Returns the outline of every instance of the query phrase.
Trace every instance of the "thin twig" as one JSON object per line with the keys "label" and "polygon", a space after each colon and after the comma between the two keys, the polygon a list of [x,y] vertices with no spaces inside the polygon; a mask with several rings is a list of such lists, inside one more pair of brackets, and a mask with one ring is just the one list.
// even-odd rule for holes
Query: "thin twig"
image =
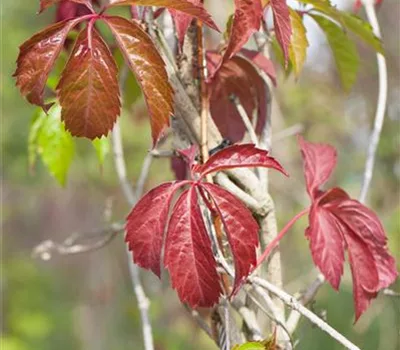
{"label": "thin twig", "polygon": [[[359,200],[363,203],[365,202],[372,178],[375,161],[376,152],[377,150],[384,121],[387,99],[388,82],[387,73],[386,59],[381,53],[377,53],[377,59],[379,79],[379,89],[374,126],[368,144],[367,158],[365,166],[364,176]],[[379,38],[381,38],[381,34],[378,20],[376,15],[375,6],[375,0],[362,0],[363,5],[364,4],[368,20],[372,27],[374,34]]]}
{"label": "thin twig", "polygon": [[[302,305],[306,306],[313,301],[317,293],[325,281],[324,275],[319,274],[316,279],[312,282],[305,292],[304,292],[299,301]],[[293,334],[297,327],[299,321],[302,315],[296,310],[292,310],[286,322],[287,327],[290,334]]]}
{"label": "thin twig", "polygon": [[135,196],[136,198],[140,198],[144,191],[144,189],[145,183],[148,177],[150,169],[153,159],[153,155],[150,151],[145,157],[144,161],[143,162],[141,170],[136,186]]}
{"label": "thin twig", "polygon": [[[154,345],[151,325],[148,312],[149,306],[149,301],[144,292],[140,279],[138,266],[133,263],[131,253],[126,249],[127,256],[129,264],[129,269],[133,286],[141,316],[142,324],[142,329],[144,340],[144,346],[145,350],[154,350]],[[121,134],[119,122],[117,122],[114,126],[112,133],[113,156],[116,170],[121,188],[128,203],[132,206],[136,203],[137,198],[126,176],[126,169],[123,151]]]}
{"label": "thin twig", "polygon": [[282,140],[300,133],[304,130],[304,125],[300,123],[297,123],[287,128],[277,132],[274,135],[273,133],[272,139],[273,143],[277,142],[282,141]]}
{"label": "thin twig", "polygon": [[256,133],[250,120],[240,100],[237,96],[231,96],[231,100],[234,104],[243,122],[249,135],[251,142],[257,146],[258,146],[258,139]]}
{"label": "thin twig", "polygon": [[200,328],[212,339],[214,339],[213,336],[212,332],[210,327],[204,319],[199,313],[197,310],[192,309],[186,304],[184,304],[185,308]]}
{"label": "thin twig", "polygon": [[[106,245],[119,233],[124,230],[124,225],[121,223],[114,223],[101,229],[85,233],[74,233],[66,239],[62,243],[58,243],[51,240],[46,240],[40,243],[33,249],[32,254],[34,258],[38,257],[44,260],[49,260],[55,252],[60,255],[68,255],[84,253],[100,249]],[[93,244],[93,242],[84,244],[83,241],[94,241],[92,240],[97,239]]]}
{"label": "thin twig", "polygon": [[269,282],[258,277],[253,277],[249,279],[250,283],[256,284],[263,288],[269,292],[275,295],[280,299],[288,306],[293,309],[296,310],[318,327],[340,343],[347,349],[352,350],[360,350],[360,348],[355,345],[324,321],[308,309],[299,303],[295,298],[279,288]]}

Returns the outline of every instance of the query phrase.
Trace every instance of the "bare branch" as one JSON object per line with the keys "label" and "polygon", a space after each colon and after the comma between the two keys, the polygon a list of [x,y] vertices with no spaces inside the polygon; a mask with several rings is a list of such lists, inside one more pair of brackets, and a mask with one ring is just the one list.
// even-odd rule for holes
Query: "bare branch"
{"label": "bare branch", "polygon": [[258,277],[253,277],[248,281],[258,285],[279,298],[287,305],[291,308],[297,311],[318,327],[340,343],[347,349],[352,350],[360,350],[360,348],[355,345],[324,321],[300,303],[292,296],[287,293],[269,282]]}
{"label": "bare branch", "polygon": [[231,96],[231,101],[234,103],[237,110],[246,128],[250,138],[251,142],[257,146],[258,146],[258,139],[256,133],[250,120],[246,112],[246,111],[241,103],[240,99],[236,96]]}
{"label": "bare branch", "polygon": [[153,155],[150,151],[146,156],[143,162],[140,175],[139,176],[136,186],[135,196],[136,198],[140,198],[144,191],[144,189],[145,183],[148,177],[150,169],[153,159]]}
{"label": "bare branch", "polygon": [[[302,305],[306,306],[313,301],[321,286],[324,284],[325,280],[324,276],[321,274],[319,274],[316,279],[312,282],[305,292],[304,292],[299,301]],[[286,323],[290,334],[293,334],[297,327],[299,321],[301,317],[301,313],[296,310],[292,310],[288,318]]]}
{"label": "bare branch", "polygon": [[400,292],[397,292],[392,290],[388,288],[385,288],[382,292],[383,295],[391,297],[395,297],[400,298]]}
{"label": "bare branch", "polygon": [[[113,223],[108,227],[85,233],[74,233],[66,239],[62,243],[58,243],[51,240],[46,240],[40,243],[33,249],[32,254],[33,258],[40,258],[43,260],[49,260],[54,253],[61,255],[68,255],[84,253],[100,249],[106,245],[119,233],[124,230],[124,225],[121,223]],[[83,243],[86,241],[90,241],[90,243]],[[94,244],[92,240],[96,240]]]}
{"label": "bare branch", "polygon": [[[373,173],[375,161],[375,157],[384,121],[387,99],[388,82],[386,60],[382,54],[377,53],[377,59],[379,79],[379,89],[374,126],[368,144],[367,158],[365,168],[363,182],[359,199],[363,204],[366,199]],[[381,34],[378,20],[376,15],[375,6],[375,0],[362,0],[363,5],[364,4],[368,20],[372,27],[374,34],[379,38],[381,38]]]}
{"label": "bare branch", "polygon": [[212,332],[210,327],[204,319],[198,312],[197,310],[192,309],[186,304],[184,304],[185,308],[197,324],[211,339],[214,339],[213,336]]}

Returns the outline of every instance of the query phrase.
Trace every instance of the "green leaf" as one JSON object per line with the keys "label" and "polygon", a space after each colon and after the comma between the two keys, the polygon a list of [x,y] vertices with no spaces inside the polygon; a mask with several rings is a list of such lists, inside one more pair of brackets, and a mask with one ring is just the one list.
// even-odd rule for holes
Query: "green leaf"
{"label": "green leaf", "polygon": [[243,344],[234,346],[232,349],[233,350],[264,350],[266,349],[263,343],[259,342],[250,342]]}
{"label": "green leaf", "polygon": [[309,44],[307,39],[305,26],[304,26],[302,18],[295,10],[289,8],[292,30],[291,43],[290,41],[289,53],[290,59],[293,65],[294,72],[296,76],[299,76],[302,70],[306,57],[307,52],[307,48]]}
{"label": "green leaf", "polygon": [[338,10],[334,7],[332,5],[330,1],[328,0],[297,0],[300,2],[304,4],[308,4],[313,6],[314,9],[331,17],[335,19],[339,18]]}
{"label": "green leaf", "polygon": [[360,60],[355,44],[351,41],[341,27],[335,23],[320,15],[310,14],[310,15],[325,33],[329,44],[332,50],[333,54],[342,84],[347,91],[351,89],[356,79]]}
{"label": "green leaf", "polygon": [[380,39],[374,35],[371,25],[359,17],[355,15],[342,11],[341,10],[342,21],[345,27],[350,30],[355,34],[359,36],[364,42],[372,47],[376,51],[383,54],[383,50],[382,43]]}
{"label": "green leaf", "polygon": [[47,116],[43,111],[38,112],[31,126],[28,142],[29,162],[32,167],[38,154],[50,173],[54,176],[61,185],[65,185],[67,173],[73,158],[75,150],[72,136],[65,129],[64,125],[61,121],[61,107],[56,103],[49,111]]}
{"label": "green leaf", "polygon": [[103,164],[106,156],[109,154],[110,150],[110,145],[109,140],[108,138],[103,136],[102,138],[98,138],[92,141],[92,145],[94,146],[98,160],[101,166]]}

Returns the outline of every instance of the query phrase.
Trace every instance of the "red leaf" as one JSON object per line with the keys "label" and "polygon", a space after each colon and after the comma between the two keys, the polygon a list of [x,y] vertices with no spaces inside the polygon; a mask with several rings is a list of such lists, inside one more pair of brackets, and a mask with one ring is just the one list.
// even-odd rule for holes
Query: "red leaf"
{"label": "red leaf", "polygon": [[42,12],[49,7],[53,5],[58,3],[73,2],[73,3],[85,5],[88,9],[92,9],[92,4],[91,0],[41,0],[40,3],[40,8],[39,12],[41,13]]}
{"label": "red leaf", "polygon": [[169,124],[169,118],[173,113],[173,91],[168,81],[168,76],[165,70],[165,66],[163,61],[150,37],[135,23],[120,17],[116,17],[112,16],[105,19],[111,29],[124,56],[127,63],[141,85],[146,101],[149,113],[153,140],[154,146],[163,131]]}
{"label": "red leaf", "polygon": [[20,46],[20,52],[17,61],[17,68],[14,74],[16,78],[16,84],[19,88],[22,95],[26,97],[29,102],[47,109],[44,104],[43,95],[46,82],[49,74],[54,65],[55,61],[59,55],[66,39],[68,32],[79,22],[79,18],[75,20],[65,21],[55,24],[36,34]]}
{"label": "red leaf", "polygon": [[353,295],[355,310],[355,320],[356,322],[361,315],[368,307],[372,299],[376,298],[377,292],[378,276],[374,258],[367,244],[357,236],[350,233],[345,236],[346,241],[348,248],[349,260],[352,274],[353,286]]}
{"label": "red leaf", "polygon": [[166,228],[170,204],[175,193],[179,187],[183,186],[186,182],[169,182],[161,185],[153,189],[140,199],[127,217],[125,241],[128,243],[129,250],[133,253],[134,262],[144,268],[152,270],[160,278],[160,263],[164,232]]}
{"label": "red leaf", "polygon": [[284,54],[285,62],[287,64],[289,57],[289,50],[290,42],[292,31],[290,19],[289,9],[287,5],[286,0],[270,0],[269,5],[270,3],[273,13],[274,27],[276,38],[282,49]]}
{"label": "red leaf", "polygon": [[194,185],[182,194],[174,207],[169,224],[166,241],[164,264],[170,273],[173,288],[177,290],[179,297],[182,302],[187,302],[192,308],[197,307],[210,307],[217,303],[220,295],[222,291],[219,282],[218,275],[216,269],[216,263],[211,248],[211,242],[207,232],[197,200],[196,189]]}
{"label": "red leaf", "polygon": [[246,131],[246,128],[234,104],[230,98],[235,95],[240,101],[251,121],[253,119],[254,111],[257,110],[257,123],[255,129],[257,134],[261,133],[264,127],[267,117],[266,101],[268,92],[264,81],[257,70],[252,63],[238,55],[225,62],[218,68],[221,58],[219,54],[207,52],[207,63],[211,78],[209,82],[210,104],[210,108],[211,114],[217,126],[224,138],[228,139],[233,142],[237,142],[242,139]]}
{"label": "red leaf", "polygon": [[215,30],[219,31],[217,26],[212,19],[208,12],[204,9],[203,5],[192,0],[110,0],[110,6],[136,5],[149,6],[157,6],[175,10],[179,11],[188,15],[196,18],[200,20]]}
{"label": "red leaf", "polygon": [[256,249],[258,245],[258,225],[250,212],[239,199],[229,192],[216,185],[209,183],[201,183],[201,186],[210,196],[215,205],[224,227],[232,253],[234,259],[235,271],[235,280],[232,295],[236,293],[244,278],[248,275],[250,271],[256,264]]}
{"label": "red leaf", "polygon": [[261,24],[262,12],[261,0],[235,0],[235,9],[228,46],[224,55],[224,60],[228,60],[234,56],[246,43],[253,33],[259,30]]}
{"label": "red leaf", "polygon": [[332,173],[336,165],[337,159],[337,155],[336,151],[332,146],[324,144],[318,144],[305,141],[300,135],[298,141],[301,150],[303,161],[303,170],[305,175],[307,190],[311,198],[315,197],[320,186],[326,182]]}
{"label": "red leaf", "polygon": [[343,251],[345,245],[348,251],[353,280],[353,293],[355,308],[356,321],[366,309],[379,290],[388,286],[395,280],[398,274],[394,259],[389,253],[387,247],[387,239],[381,223],[377,215],[356,200],[352,200],[341,188],[334,188],[326,192],[320,191],[318,187],[327,181],[336,163],[336,152],[331,146],[320,144],[313,144],[305,141],[299,136],[299,144],[302,152],[307,186],[312,202],[309,218],[309,226],[306,231],[306,235],[310,241],[311,252],[315,263],[334,288],[338,289],[343,269],[344,256]]}
{"label": "red leaf", "polygon": [[394,258],[388,253],[387,246],[387,238],[385,234],[384,229],[377,215],[371,210],[355,200],[348,199],[340,202],[332,209],[333,213],[343,221],[348,229],[350,230],[368,245],[374,258],[378,273],[379,283],[376,287],[376,291],[387,287],[393,282],[397,275],[397,272]]}
{"label": "red leaf", "polygon": [[113,58],[107,46],[95,29],[90,29],[90,25],[79,34],[79,35],[67,64],[57,87],[60,103],[62,107],[62,119],[65,123],[67,129],[75,136],[83,136],[92,139],[106,135],[112,128],[120,111],[119,88],[118,86],[117,75],[118,70]]}
{"label": "red leaf", "polygon": [[180,156],[173,156],[171,159],[171,166],[177,180],[182,180],[186,179],[189,172],[188,170],[191,170],[198,152],[198,145],[193,145],[183,150],[177,150]]}
{"label": "red leaf", "polygon": [[201,165],[195,165],[193,168],[193,172],[200,173],[200,179],[210,173],[227,169],[246,167],[263,167],[276,169],[286,175],[287,175],[286,171],[283,168],[274,158],[269,156],[267,151],[256,148],[254,144],[244,144],[240,145],[234,145],[227,147],[211,156],[207,161],[207,162]]}
{"label": "red leaf", "polygon": [[[193,18],[193,16],[189,15],[186,14],[173,9],[170,9],[169,11],[173,19],[175,26],[177,36],[180,47],[182,47],[184,41],[184,37],[186,33],[188,28],[190,25]],[[201,1],[199,0],[187,0],[197,6],[201,5]]]}
{"label": "red leaf", "polygon": [[338,290],[343,272],[344,254],[344,245],[342,229],[341,225],[333,214],[321,204],[326,201],[328,196],[333,198],[343,196],[349,197],[344,192],[339,189],[334,189],[327,194],[319,198],[319,200],[315,201],[311,207],[309,215],[309,226],[306,230],[306,235],[310,242],[310,248],[314,262],[330,283],[334,289]]}

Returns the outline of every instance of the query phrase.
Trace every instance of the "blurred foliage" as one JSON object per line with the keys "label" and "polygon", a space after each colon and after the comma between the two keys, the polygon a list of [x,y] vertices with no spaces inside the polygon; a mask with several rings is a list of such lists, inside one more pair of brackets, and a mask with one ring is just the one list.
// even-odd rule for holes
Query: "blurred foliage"
{"label": "blurred foliage", "polygon": [[[74,140],[76,152],[68,177],[65,189],[61,189],[40,161],[30,172],[28,158],[28,138],[30,123],[36,110],[21,98],[11,77],[20,44],[53,19],[53,9],[37,17],[38,1],[3,0],[2,26],[3,25],[1,86],[2,106],[2,227],[3,235],[2,246],[1,289],[3,300],[3,317],[0,347],[5,350],[45,349],[80,349],[85,350],[142,349],[140,315],[131,289],[123,240],[119,236],[104,249],[86,255],[53,258],[45,264],[31,258],[31,249],[43,239],[62,241],[73,232],[84,232],[103,225],[105,219],[122,220],[129,210],[120,192],[107,144],[108,138],[101,141],[94,147],[89,140]],[[363,171],[369,131],[375,109],[377,77],[374,52],[360,43],[358,49],[363,59],[355,87],[350,94],[344,94],[329,59],[320,63],[320,55],[307,63],[299,81],[281,75],[277,92],[281,110],[273,120],[274,132],[298,123],[302,124],[306,138],[313,141],[328,142],[338,148],[339,158],[335,173],[329,184],[340,185],[353,196],[357,196]],[[400,244],[400,205],[399,201],[400,155],[399,124],[400,120],[398,55],[399,43],[394,33],[400,31],[397,13],[400,5],[392,2],[391,6],[382,5],[379,15],[382,23],[389,70],[391,96],[378,153],[369,203],[382,219],[388,234],[391,251],[399,260]],[[350,274],[346,271],[339,294],[325,284],[312,306],[314,311],[327,318],[329,323],[365,350],[394,350],[400,348],[400,303],[398,299],[380,296],[358,323],[354,326]],[[157,350],[214,349],[214,345],[196,326],[180,304],[164,276],[161,282],[145,272],[142,278],[152,302],[151,310]],[[271,172],[271,190],[275,199],[280,227],[308,204],[301,167],[301,161],[294,136],[274,143],[273,153],[291,173],[289,180]],[[125,106],[121,121],[129,178],[135,183],[151,141],[145,107],[134,79],[129,75],[124,96]],[[316,272],[313,266],[304,234],[306,220],[302,219],[281,243],[285,275],[285,289],[292,293],[299,291],[315,278]],[[303,319],[296,333],[299,350],[340,350],[339,344]],[[167,159],[154,161],[146,188],[172,178]],[[48,97],[58,81],[58,73],[67,57],[64,53],[48,83]],[[320,44],[321,58],[326,51],[324,44]],[[215,15],[225,10],[219,5]],[[200,310],[205,317],[210,316],[206,310]],[[400,290],[398,281],[392,289]]]}

